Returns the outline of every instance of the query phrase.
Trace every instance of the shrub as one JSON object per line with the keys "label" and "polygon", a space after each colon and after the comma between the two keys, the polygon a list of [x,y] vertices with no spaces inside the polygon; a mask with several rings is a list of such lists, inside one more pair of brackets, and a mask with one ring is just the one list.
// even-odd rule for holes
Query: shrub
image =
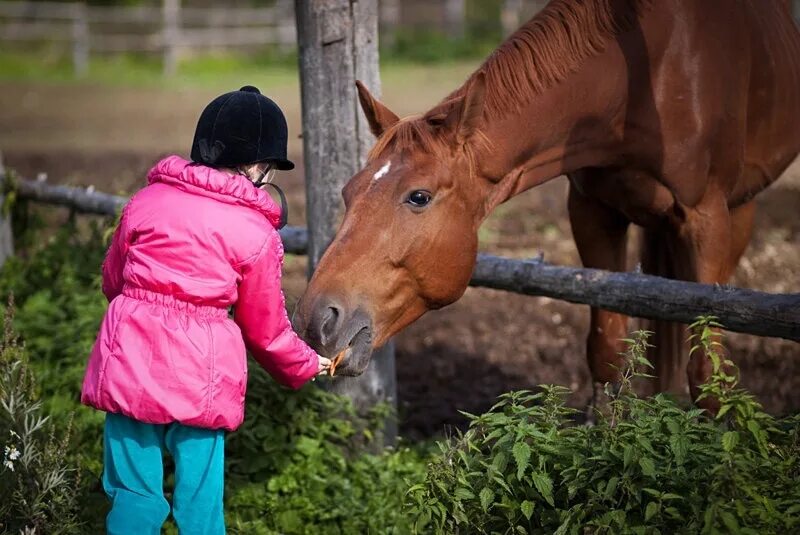
{"label": "shrub", "polygon": [[37,386],[22,347],[17,344],[11,325],[12,316],[10,307],[4,321],[4,333],[0,346],[0,438],[0,444],[3,448],[0,470],[0,533],[51,534],[67,534],[80,532],[77,517],[77,470],[65,454],[70,441],[71,419],[64,422],[61,430],[42,414],[42,404],[37,398]]}
{"label": "shrub", "polygon": [[297,391],[289,391],[277,385],[263,370],[253,365],[250,372],[245,423],[227,442],[227,509],[229,529],[234,533],[250,534],[409,533],[410,528],[403,510],[403,494],[411,482],[423,478],[425,467],[422,450],[403,446],[376,454],[364,454],[364,445],[372,441],[384,415],[380,410],[370,415],[358,415],[349,400],[314,387],[307,387]]}
{"label": "shrub", "polygon": [[[425,445],[405,446],[370,455],[364,451],[384,414],[357,415],[347,400],[310,386],[295,392],[281,388],[256,366],[251,365],[245,424],[228,438],[226,453],[226,512],[230,533],[254,534],[361,533],[765,533],[798,531],[800,514],[800,418],[777,420],[765,414],[750,395],[738,388],[736,368],[724,358],[710,318],[703,318],[696,328],[695,344],[713,361],[714,375],[704,393],[721,401],[719,417],[711,420],[698,409],[684,410],[666,396],[638,399],[629,386],[647,364],[643,356],[648,333],[637,332],[629,342],[621,390],[607,390],[609,408],[594,427],[575,426],[565,400],[569,390],[548,385],[535,392],[509,392],[485,415],[473,416],[469,430],[441,443],[434,456]],[[26,345],[25,353],[8,333],[0,350],[0,396],[25,399],[0,419],[0,447],[10,447],[3,460],[17,464],[0,479],[0,515],[10,533],[30,526],[38,533],[71,533],[80,523],[82,533],[101,533],[106,501],[99,484],[103,414],[79,405],[80,384],[89,350],[106,305],[99,289],[99,267],[105,248],[103,227],[66,224],[45,240],[39,230],[22,241],[21,255],[8,261],[0,274],[0,294],[16,294],[20,306],[13,321]],[[18,463],[27,451],[34,460],[23,466]]]}
{"label": "shrub", "polygon": [[[309,385],[297,392],[280,387],[254,363],[250,368],[245,425],[228,436],[226,451],[226,513],[231,533],[349,533],[354,532],[407,533],[402,504],[407,479],[420,480],[425,469],[424,450],[404,447],[374,455],[365,453],[364,445],[370,442],[384,413],[358,416],[348,400]],[[35,372],[39,384],[29,386],[39,391],[42,407],[56,423],[65,427],[74,413],[72,444],[63,454],[65,461],[80,469],[81,484],[75,487],[85,533],[101,533],[107,504],[98,480],[102,470],[102,413],[79,405],[79,394],[86,361],[107,303],[99,290],[100,265],[105,251],[104,238],[109,233],[99,224],[80,229],[71,221],[47,238],[36,228],[21,240],[20,254],[7,262],[0,274],[0,294],[15,294],[20,307],[13,321],[25,342],[30,357],[29,368]],[[173,483],[169,477],[164,488],[169,496]]]}
{"label": "shrub", "polygon": [[415,532],[456,533],[644,533],[768,533],[791,532],[800,528],[800,421],[796,418],[777,420],[764,413],[751,396],[737,388],[732,362],[725,360],[713,335],[714,320],[703,318],[695,327],[701,332],[694,341],[714,361],[715,373],[705,392],[718,397],[722,405],[718,418],[710,419],[699,409],[684,410],[665,395],[639,400],[630,388],[630,381],[641,373],[648,333],[640,331],[630,339],[620,392],[607,389],[609,412],[598,415],[597,426],[572,426],[564,401],[569,390],[547,385],[538,392],[512,392],[501,397],[499,403],[483,416],[468,415],[471,421],[468,432],[440,444],[440,455],[430,466],[424,482],[411,487],[407,499],[410,513],[415,517]]}

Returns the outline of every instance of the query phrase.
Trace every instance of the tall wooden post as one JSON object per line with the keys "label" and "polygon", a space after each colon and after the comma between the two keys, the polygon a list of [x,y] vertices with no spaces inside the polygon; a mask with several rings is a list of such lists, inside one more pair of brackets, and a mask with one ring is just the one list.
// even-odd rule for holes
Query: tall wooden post
{"label": "tall wooden post", "polygon": [[453,39],[459,39],[464,37],[466,20],[466,0],[445,0],[444,5],[444,19],[446,32],[449,37]]}
{"label": "tall wooden post", "polygon": [[396,40],[396,31],[399,25],[401,12],[400,0],[380,0],[379,4],[380,8],[380,12],[379,16],[381,40],[385,46],[393,46]]}
{"label": "tall wooden post", "polygon": [[[362,167],[374,139],[359,107],[355,86],[355,79],[363,81],[375,95],[380,93],[378,54],[378,0],[295,0],[301,82],[304,150],[309,238],[308,254],[310,275],[335,235],[342,211],[341,190],[347,180]],[[370,408],[381,401],[396,405],[396,383],[393,345],[389,344],[374,354],[368,370],[358,378],[335,378],[329,385],[331,390],[349,396],[360,409]],[[397,431],[392,421],[386,422],[385,441],[392,444]]]}
{"label": "tall wooden post", "polygon": [[86,4],[82,2],[73,4],[72,11],[72,51],[73,67],[75,75],[79,77],[86,75],[89,67],[89,39],[88,12]]}
{"label": "tall wooden post", "polygon": [[277,36],[279,49],[284,53],[293,52],[297,39],[295,33],[296,28],[293,22],[294,18],[294,0],[276,0],[273,7],[273,11],[275,15],[273,22]]}
{"label": "tall wooden post", "polygon": [[163,26],[162,30],[163,42],[163,75],[170,76],[176,72],[177,66],[177,49],[179,37],[180,15],[180,0],[163,0],[162,10]]}
{"label": "tall wooden post", "polygon": [[503,29],[504,37],[510,36],[520,25],[522,5],[522,0],[503,0],[501,11],[501,24]]}

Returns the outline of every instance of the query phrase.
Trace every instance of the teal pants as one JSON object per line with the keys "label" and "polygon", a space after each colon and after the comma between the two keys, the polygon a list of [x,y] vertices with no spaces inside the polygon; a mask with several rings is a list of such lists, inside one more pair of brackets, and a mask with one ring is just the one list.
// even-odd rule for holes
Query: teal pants
{"label": "teal pants", "polygon": [[120,415],[107,413],[104,432],[104,462],[103,485],[112,505],[106,523],[108,535],[158,535],[171,509],[163,493],[163,473],[162,450],[166,449],[173,456],[176,467],[172,513],[182,535],[216,535],[225,533],[223,509],[224,431],[195,428],[178,424],[160,425],[142,423]]}

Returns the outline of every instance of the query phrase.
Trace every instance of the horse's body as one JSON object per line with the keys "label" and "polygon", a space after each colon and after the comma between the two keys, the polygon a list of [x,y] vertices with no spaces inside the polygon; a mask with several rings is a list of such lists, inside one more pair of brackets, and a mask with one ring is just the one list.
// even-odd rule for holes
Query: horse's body
{"label": "horse's body", "polygon": [[[786,1],[744,0],[599,0],[583,2],[556,0],[506,41],[463,86],[425,115],[401,120],[359,86],[362,104],[378,141],[364,170],[353,178],[344,190],[347,210],[342,228],[321,262],[300,305],[297,326],[322,354],[334,354],[349,344],[354,346],[340,370],[358,374],[368,363],[368,341],[377,346],[426,311],[455,301],[464,291],[474,265],[478,225],[497,204],[563,173],[571,180],[568,207],[576,244],[584,266],[624,271],[626,235],[630,222],[645,227],[642,268],[654,274],[707,283],[727,282],[749,240],[753,219],[752,198],[780,176],[800,150],[800,37]],[[593,309],[586,351],[594,380],[600,383],[617,379],[614,368],[628,324],[624,315]],[[657,370],[663,390],[679,388],[685,369],[674,341],[675,327],[660,330]],[[688,363],[689,384],[696,388],[710,372],[700,357]]]}

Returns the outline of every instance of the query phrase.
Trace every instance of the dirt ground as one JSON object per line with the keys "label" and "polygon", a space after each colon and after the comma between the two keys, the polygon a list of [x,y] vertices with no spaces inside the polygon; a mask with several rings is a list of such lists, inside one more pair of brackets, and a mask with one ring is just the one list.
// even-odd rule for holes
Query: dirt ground
{"label": "dirt ground", "polygon": [[[488,408],[499,394],[513,388],[526,388],[542,383],[558,383],[574,389],[573,406],[584,407],[589,397],[590,379],[584,356],[584,339],[588,326],[588,307],[483,289],[469,289],[460,301],[443,310],[428,314],[396,339],[401,433],[411,439],[439,434],[446,425],[464,423],[457,411],[479,412]],[[54,181],[94,186],[108,192],[129,192],[139,187],[148,168],[160,155],[170,152],[187,153],[196,116],[213,91],[36,86],[0,85],[0,146],[7,166],[30,178],[43,171]],[[800,292],[800,162],[796,162],[783,178],[758,197],[758,214],[755,235],[731,283],[770,292]],[[531,257],[542,251],[547,262],[568,265],[579,265],[566,214],[566,180],[562,177],[524,194],[501,206],[480,231],[481,250],[516,257]],[[800,411],[800,344],[732,333],[726,339],[734,359],[741,368],[744,383],[773,414]],[[408,101],[399,85],[388,91],[386,101],[404,113],[422,110],[456,86],[459,80],[440,77],[429,92]],[[291,203],[290,225],[304,225],[304,191],[301,164],[296,171],[280,178]],[[304,284],[305,261],[301,258],[288,258],[284,283],[290,304],[301,294]],[[293,86],[275,88],[288,112],[290,127],[299,132],[299,104]],[[300,142],[295,138],[290,149],[298,163],[302,162]]]}

